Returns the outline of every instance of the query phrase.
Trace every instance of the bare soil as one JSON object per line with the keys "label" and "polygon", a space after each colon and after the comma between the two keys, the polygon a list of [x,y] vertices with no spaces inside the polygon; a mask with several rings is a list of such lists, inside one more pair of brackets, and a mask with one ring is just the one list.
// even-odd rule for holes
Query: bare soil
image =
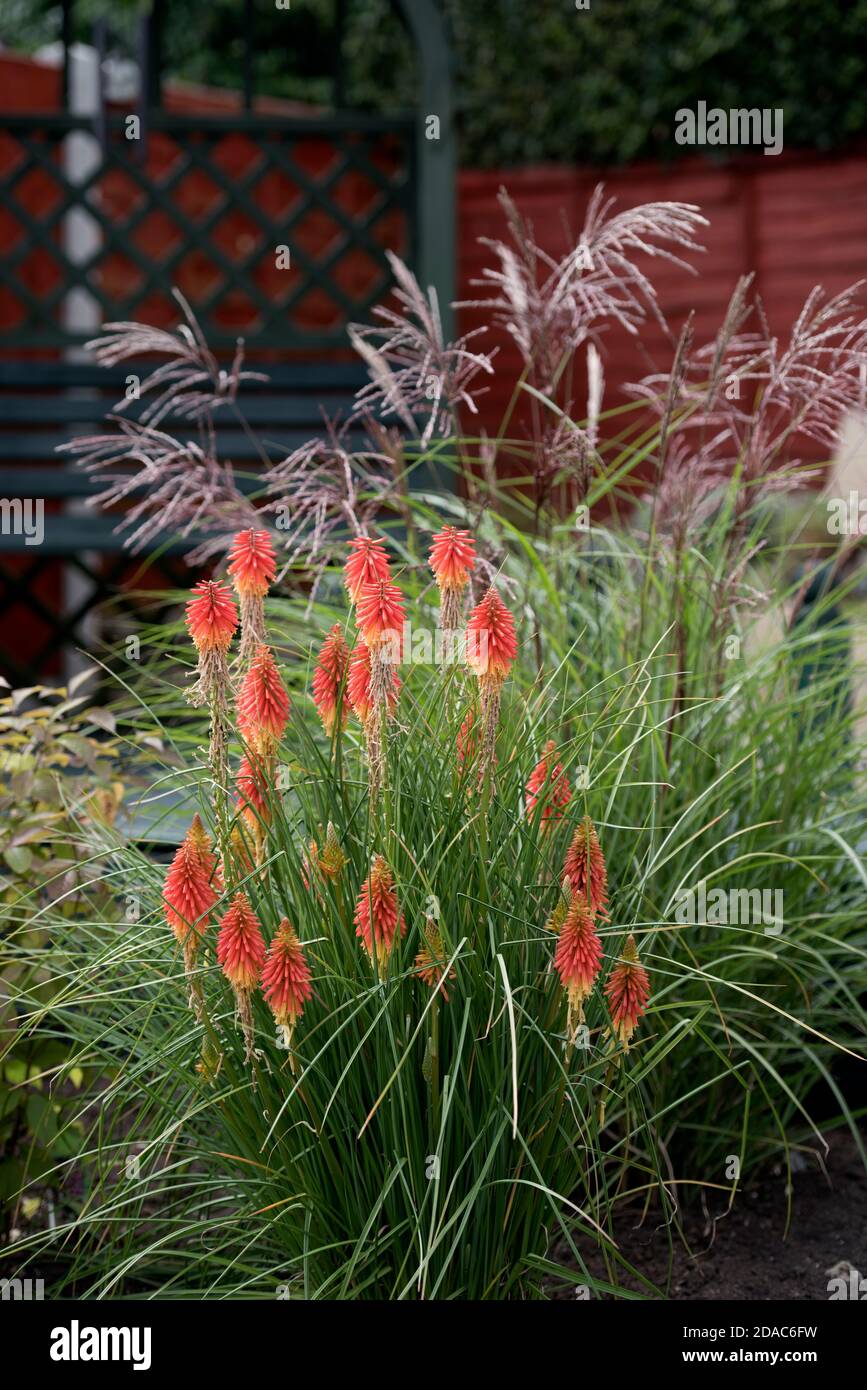
{"label": "bare soil", "polygon": [[[730,1212],[718,1193],[708,1199],[705,1210],[695,1205],[682,1212],[683,1240],[672,1230],[673,1252],[664,1226],[651,1214],[643,1220],[640,1208],[622,1210],[613,1234],[624,1257],[670,1300],[827,1301],[830,1270],[845,1275],[849,1266],[859,1271],[867,1286],[867,1171],[851,1131],[838,1130],[827,1136],[830,1149],[822,1166],[807,1158],[792,1175],[792,1210],[787,1231],[786,1170],[767,1173],[759,1183],[743,1188]],[[593,1248],[582,1251],[592,1274],[609,1283],[605,1267]],[[619,1281],[626,1287],[652,1297],[640,1282],[622,1274]],[[574,1292],[564,1291],[558,1297],[574,1298]]]}

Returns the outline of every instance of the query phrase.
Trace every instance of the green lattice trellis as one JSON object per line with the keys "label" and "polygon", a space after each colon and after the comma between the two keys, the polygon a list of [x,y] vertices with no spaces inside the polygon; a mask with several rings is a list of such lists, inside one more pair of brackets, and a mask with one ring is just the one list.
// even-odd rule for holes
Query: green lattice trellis
{"label": "green lattice trellis", "polygon": [[[0,290],[5,300],[0,343],[43,348],[79,341],[82,335],[63,324],[62,307],[71,290],[82,289],[94,297],[102,319],[172,320],[175,311],[168,297],[175,284],[185,291],[212,345],[231,346],[240,331],[262,348],[325,348],[346,344],[346,322],[365,317],[386,292],[391,278],[384,251],[390,247],[412,261],[415,255],[414,121],[332,117],[322,122],[246,116],[188,119],[154,112],[150,125],[147,159],[126,133],[125,118],[109,119],[103,158],[80,183],[64,171],[64,143],[77,134],[93,134],[93,122],[69,115],[6,118],[0,150],[0,194],[5,252],[0,263]],[[74,212],[84,213],[100,242],[82,265],[67,254],[68,219]],[[241,228],[242,254],[233,256],[225,247],[233,226]],[[211,272],[198,288],[193,268],[197,260]],[[277,267],[277,247],[289,248],[289,266]],[[196,216],[188,208],[201,202]]]}

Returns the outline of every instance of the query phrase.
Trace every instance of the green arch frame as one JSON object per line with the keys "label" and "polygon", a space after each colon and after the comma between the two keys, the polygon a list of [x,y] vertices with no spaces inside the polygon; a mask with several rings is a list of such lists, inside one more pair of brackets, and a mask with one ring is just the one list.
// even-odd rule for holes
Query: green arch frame
{"label": "green arch frame", "polygon": [[[435,287],[445,335],[449,338],[453,331],[452,301],[455,297],[456,256],[456,144],[454,118],[453,58],[445,18],[436,0],[392,0],[393,7],[401,16],[413,39],[418,57],[420,83],[416,156],[419,176],[418,207],[418,277],[423,288]],[[427,139],[426,118],[432,114],[440,119],[439,139]]]}

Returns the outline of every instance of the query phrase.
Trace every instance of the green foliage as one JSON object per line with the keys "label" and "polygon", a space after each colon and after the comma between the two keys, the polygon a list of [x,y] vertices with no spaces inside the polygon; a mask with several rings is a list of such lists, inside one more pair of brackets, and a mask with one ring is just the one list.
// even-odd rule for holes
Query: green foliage
{"label": "green foliage", "polygon": [[[458,88],[462,163],[476,167],[498,167],[553,160],[597,164],[682,156],[685,150],[674,143],[675,111],[704,101],[720,108],[782,107],[786,142],[790,147],[838,148],[867,130],[867,87],[863,38],[867,23],[867,0],[840,6],[833,0],[775,0],[751,7],[736,0],[596,0],[588,10],[577,11],[573,0],[545,0],[533,6],[518,0],[443,0],[453,36]],[[332,0],[294,0],[288,12],[260,2],[255,9],[257,89],[264,94],[329,103],[338,57]],[[414,105],[417,83],[412,45],[395,18],[389,0],[349,0],[343,46],[347,103],[382,110]],[[243,8],[233,0],[217,0],[204,8],[187,0],[172,0],[167,11],[168,70],[180,77],[238,89],[241,83]],[[5,40],[12,44],[34,42],[32,5],[9,11]]]}
{"label": "green foliage", "polygon": [[117,818],[124,789],[118,778],[118,741],[111,735],[115,723],[109,711],[89,705],[86,695],[77,694],[83,679],[75,677],[68,688],[36,687],[14,691],[0,699],[0,926],[0,1076],[0,1196],[10,1225],[23,1213],[35,1215],[41,1198],[25,1195],[30,1180],[44,1171],[50,1161],[76,1153],[84,1133],[80,1121],[64,1122],[65,1097],[82,1086],[84,1070],[72,1060],[73,1042],[62,1030],[48,1026],[37,1035],[22,1026],[16,999],[47,1000],[54,994],[47,959],[53,932],[61,925],[72,925],[98,908],[110,920],[113,894],[101,885],[87,849],[88,830]]}
{"label": "green foliage", "polygon": [[[520,658],[503,695],[496,790],[488,806],[455,758],[456,734],[474,698],[473,680],[461,669],[408,665],[389,752],[388,795],[372,805],[358,726],[325,739],[308,693],[311,666],[326,627],[347,617],[337,574],[308,615],[302,599],[271,599],[269,625],[293,690],[293,712],[278,755],[285,772],[271,801],[263,865],[244,881],[268,938],[285,914],[299,931],[313,972],[314,995],[296,1029],[290,1061],[262,998],[253,1000],[259,1058],[251,1072],[210,940],[199,965],[208,1011],[203,1025],[190,1013],[180,954],[162,918],[160,869],[104,825],[90,841],[144,905],[136,925],[94,919],[57,935],[59,988],[48,1006],[22,999],[36,1033],[49,1015],[76,1038],[81,1059],[98,1055],[113,1076],[75,1164],[57,1158],[57,1177],[84,1170],[93,1200],[49,1234],[32,1234],[15,1247],[17,1260],[63,1257],[64,1286],[86,1296],[381,1298],[499,1298],[542,1294],[540,1274],[566,1255],[595,1294],[621,1287],[626,1269],[615,1245],[621,1209],[637,1196],[674,1241],[680,1203],[701,1192],[720,1215],[759,1170],[822,1150],[823,1121],[811,1115],[815,1087],[830,1080],[840,1113],[856,1124],[834,1079],[835,1058],[865,1049],[865,793],[851,774],[864,746],[830,676],[801,681],[815,648],[812,627],[787,633],[783,551],[769,553],[759,579],[771,597],[761,625],[744,621],[738,655],[710,661],[714,575],[726,550],[725,508],[698,531],[687,558],[657,547],[651,567],[641,543],[598,527],[582,540],[556,520],[532,538],[533,509],[514,493],[491,498],[476,534],[504,554],[501,578],[518,618]],[[585,809],[596,822],[611,875],[611,920],[600,925],[608,971],[631,929],[652,979],[652,1003],[628,1054],[613,1048],[599,985],[588,1003],[589,1049],[569,1048],[547,917],[557,902],[563,850]],[[208,776],[194,758],[204,730],[164,680],[135,716],[136,736],[160,732],[171,752],[155,786],[182,785],[209,816]],[[392,863],[408,931],[380,981],[355,937],[352,908],[374,851]],[[677,890],[704,880],[712,887],[784,890],[785,930],[773,936],[760,924],[679,923],[674,908]],[[437,612],[425,572],[426,536],[443,518],[470,520],[459,500],[414,496],[413,525],[390,536],[414,622],[434,625]],[[523,786],[547,737],[553,737],[571,778],[587,769],[564,822],[545,835],[523,813]],[[447,1002],[433,996],[414,971],[427,915],[435,910],[454,973]],[[308,845],[332,821],[349,862],[334,882],[310,871]],[[687,639],[685,688],[670,621],[678,592]],[[203,1043],[222,1060],[211,1085],[195,1073]],[[190,659],[183,639],[167,646],[166,675]],[[587,1244],[599,1245],[607,1275],[600,1281],[585,1266]],[[726,1174],[729,1155],[740,1156],[742,1178]],[[754,516],[751,540],[766,532],[766,519]]]}

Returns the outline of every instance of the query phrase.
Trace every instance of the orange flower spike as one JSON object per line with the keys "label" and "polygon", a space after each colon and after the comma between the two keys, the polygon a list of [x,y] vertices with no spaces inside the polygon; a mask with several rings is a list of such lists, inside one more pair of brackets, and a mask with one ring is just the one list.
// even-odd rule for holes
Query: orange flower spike
{"label": "orange flower spike", "polygon": [[622,951],[620,959],[613,969],[604,987],[608,999],[613,1031],[626,1051],[640,1019],[646,1010],[650,992],[649,977],[640,961],[634,937],[630,933]]}
{"label": "orange flower spike", "polygon": [[[331,734],[336,720],[338,704],[346,675],[349,658],[348,648],[339,624],[335,624],[330,630],[321,647],[312,683],[313,699],[326,733]],[[348,712],[345,704],[341,711],[342,723],[346,723]]]}
{"label": "orange flower spike", "polygon": [[568,999],[571,1032],[572,1015],[577,1015],[578,1022],[583,1021],[583,1003],[590,993],[599,972],[603,953],[601,942],[596,931],[594,918],[586,903],[575,897],[572,902],[562,923],[554,958],[554,964]]}
{"label": "orange flower spike", "polygon": [[344,583],[352,602],[356,603],[360,593],[365,584],[380,581],[387,582],[390,578],[390,565],[385,549],[385,544],[382,540],[359,536],[351,541],[349,547],[351,553],[344,567]]}
{"label": "orange flower spike", "polygon": [[[360,723],[365,725],[373,712],[373,698],[371,688],[371,669],[370,650],[363,641],[359,641],[350,655],[347,682],[347,696],[350,704]],[[389,708],[392,712],[396,705],[401,683],[397,675],[393,674],[388,698]]]}
{"label": "orange flower spike", "polygon": [[585,816],[577,828],[566,854],[563,867],[563,875],[568,878],[574,895],[589,906],[591,913],[607,917],[608,896],[607,891],[607,871],[604,858],[595,829],[589,816]]}
{"label": "orange flower spike", "polygon": [[310,970],[299,937],[285,917],[280,923],[270,945],[262,973],[262,986],[263,994],[281,1031],[285,1048],[290,1048],[293,1030],[312,994]]}
{"label": "orange flower spike", "polygon": [[228,569],[239,597],[253,597],[264,598],[276,576],[276,554],[268,531],[249,529],[235,534],[230,552]]}
{"label": "orange flower spike", "polygon": [[258,646],[255,656],[243,680],[237,699],[238,727],[246,742],[262,754],[273,753],[283,733],[288,718],[290,702],[271,650],[268,646]]}
{"label": "orange flower spike", "polygon": [[186,623],[191,637],[199,653],[218,651],[225,653],[229,648],[238,620],[235,604],[227,587],[219,581],[202,580],[194,586],[191,597],[186,606]]}
{"label": "orange flower spike", "polygon": [[238,533],[233,540],[228,568],[240,601],[241,619],[241,638],[238,660],[242,670],[255,655],[257,650],[267,639],[265,622],[264,599],[276,575],[276,554],[268,531],[250,529]]}
{"label": "orange flower spike", "polygon": [[255,1055],[251,992],[259,980],[266,955],[266,949],[259,921],[246,894],[239,890],[234,896],[222,922],[217,940],[216,955],[224,975],[232,986],[235,998],[238,1021],[245,1041],[245,1059],[251,1063]]}
{"label": "orange flower spike", "polygon": [[198,843],[191,828],[175,855],[166,877],[163,892],[163,905],[166,919],[179,943],[190,949],[194,955],[198,941],[209,924],[211,912],[219,896],[211,881],[214,869],[214,856]]}
{"label": "orange flower spike", "polygon": [[201,981],[194,973],[202,937],[211,920],[211,915],[222,889],[221,875],[207,834],[198,815],[195,815],[185,838],[175,855],[166,877],[163,892],[163,905],[166,919],[177,940],[183,947],[184,963],[189,985],[189,1004],[200,1021],[203,1015],[204,999]]}
{"label": "orange flower spike", "polygon": [[466,631],[466,662],[477,677],[481,703],[481,721],[479,785],[493,785],[493,771],[496,764],[496,734],[499,717],[501,690],[512,663],[517,654],[517,642],[513,617],[492,586],[470,615]]}
{"label": "orange flower spike", "polygon": [[258,983],[265,958],[266,950],[260,924],[246,894],[239,890],[233,897],[229,908],[223,918],[217,940],[217,959],[225,976],[237,991],[249,992]]}
{"label": "orange flower spike", "polygon": [[403,915],[399,910],[392,874],[384,857],[378,854],[374,859],[369,876],[357,900],[355,916],[356,936],[362,939],[366,950],[372,961],[375,950],[380,973],[384,972],[396,935],[405,936],[406,926]]}
{"label": "orange flower spike", "polygon": [[436,578],[440,590],[441,606],[440,626],[445,631],[456,631],[460,624],[463,593],[475,563],[475,542],[467,531],[448,526],[434,536],[430,552],[430,567]]}
{"label": "orange flower spike", "polygon": [[404,600],[400,589],[388,579],[378,579],[361,586],[356,602],[356,622],[362,638],[368,648],[375,649],[387,643],[396,644],[399,653],[405,619]]}
{"label": "orange flower spike", "polygon": [[362,725],[366,723],[372,711],[370,653],[365,643],[360,641],[353,650],[350,658],[347,683],[347,694],[353,710]]}
{"label": "orange flower spike", "polygon": [[513,617],[492,586],[473,610],[468,621],[466,638],[467,662],[481,682],[495,680],[502,684],[517,654],[517,642]]}
{"label": "orange flower spike", "polygon": [[562,819],[564,810],[571,800],[572,792],[561,764],[554,760],[555,744],[549,740],[545,747],[543,755],[531,774],[526,787],[526,818],[532,822],[540,797],[545,796],[540,813],[540,829],[545,830],[551,823]]}
{"label": "orange flower spike", "polygon": [[448,526],[434,536],[429,555],[431,569],[441,590],[462,590],[467,584],[469,575],[475,564],[475,542],[468,531]]}

